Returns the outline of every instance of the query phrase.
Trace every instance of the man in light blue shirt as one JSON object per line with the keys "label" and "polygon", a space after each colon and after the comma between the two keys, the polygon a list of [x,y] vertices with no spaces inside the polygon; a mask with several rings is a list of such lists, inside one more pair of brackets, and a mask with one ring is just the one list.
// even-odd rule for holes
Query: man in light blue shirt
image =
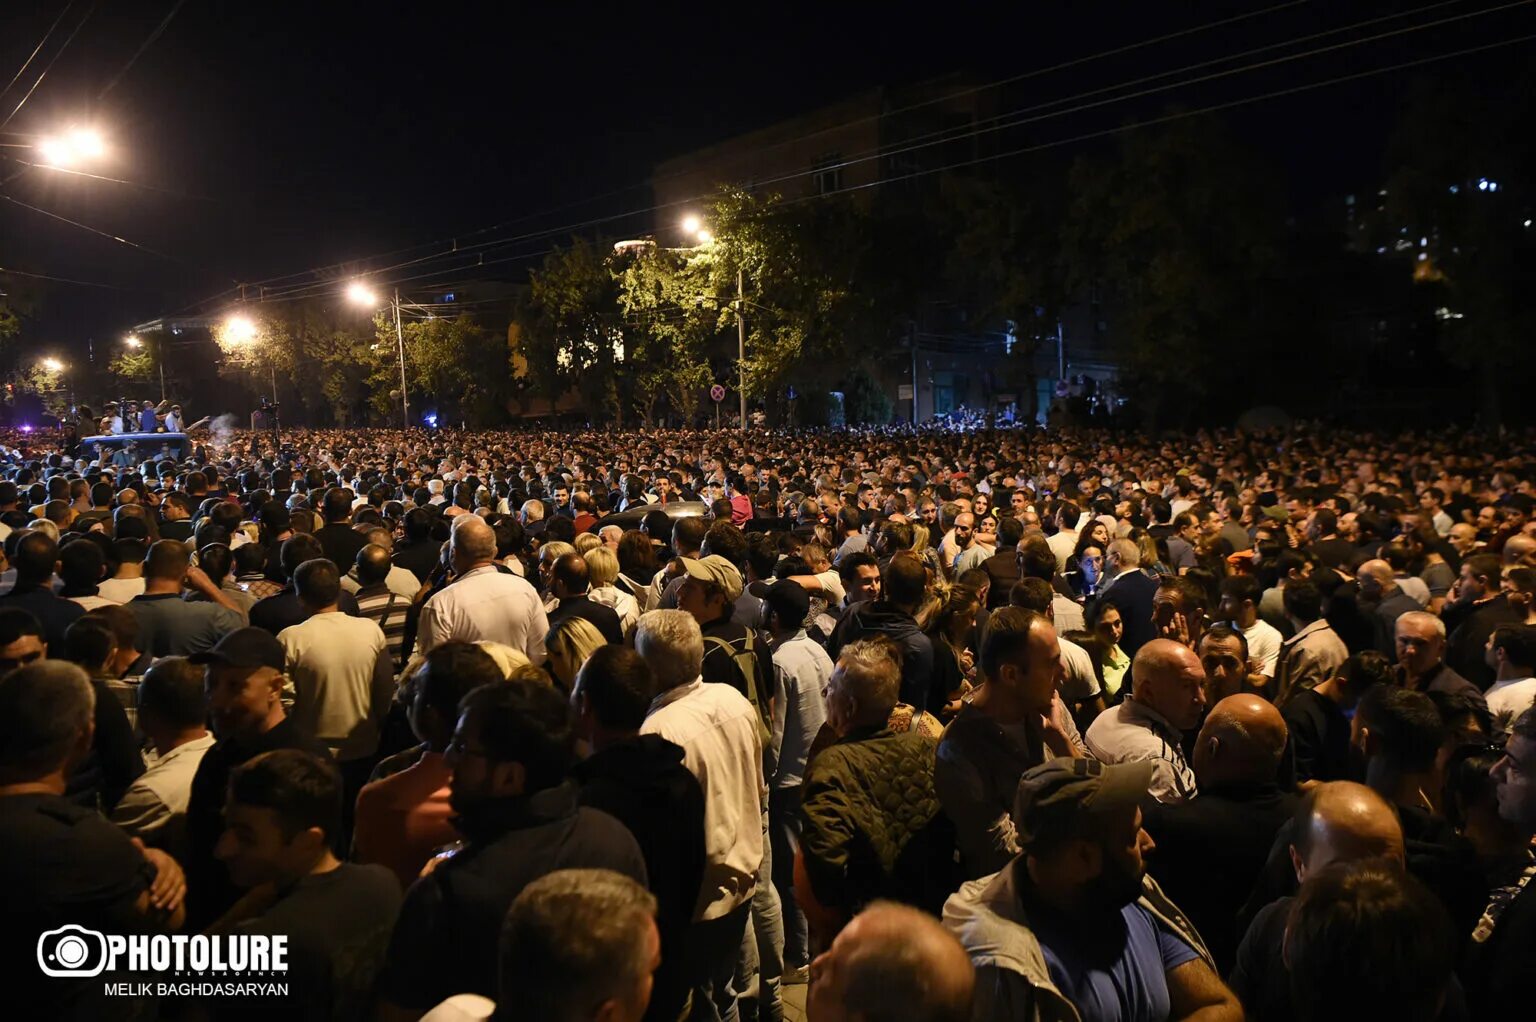
{"label": "man in light blue shirt", "polygon": [[769,836],[772,854],[772,880],[781,897],[784,922],[784,980],[792,983],[809,964],[807,922],[795,900],[793,878],[795,852],[799,842],[799,808],[801,785],[810,747],[826,719],[822,692],[832,676],[834,664],[824,649],[807,635],[803,624],[811,606],[808,592],[796,582],[781,579],[769,587],[763,598],[773,654],[774,690],[771,750],[767,755],[769,787]]}

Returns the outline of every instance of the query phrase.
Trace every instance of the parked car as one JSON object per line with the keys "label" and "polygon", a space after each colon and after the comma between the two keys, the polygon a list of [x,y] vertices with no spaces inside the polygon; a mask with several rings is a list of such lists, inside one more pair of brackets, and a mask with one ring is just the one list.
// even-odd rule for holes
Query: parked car
{"label": "parked car", "polygon": [[688,517],[700,517],[708,514],[709,506],[703,501],[672,501],[664,505],[652,504],[630,508],[604,517],[601,522],[601,526],[616,525],[626,530],[630,530],[638,528],[644,516],[651,511],[658,510],[665,512],[672,520]]}

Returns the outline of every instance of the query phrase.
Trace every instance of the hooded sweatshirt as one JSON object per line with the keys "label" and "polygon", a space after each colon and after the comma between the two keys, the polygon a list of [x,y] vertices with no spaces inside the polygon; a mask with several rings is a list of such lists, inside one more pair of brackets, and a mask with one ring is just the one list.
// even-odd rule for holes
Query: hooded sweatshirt
{"label": "hooded sweatshirt", "polygon": [[934,651],[931,640],[918,627],[913,616],[886,601],[867,601],[852,605],[843,615],[827,643],[828,652],[835,662],[843,647],[857,640],[877,636],[884,636],[897,644],[902,653],[901,702],[920,707],[928,707],[930,687],[934,670]]}

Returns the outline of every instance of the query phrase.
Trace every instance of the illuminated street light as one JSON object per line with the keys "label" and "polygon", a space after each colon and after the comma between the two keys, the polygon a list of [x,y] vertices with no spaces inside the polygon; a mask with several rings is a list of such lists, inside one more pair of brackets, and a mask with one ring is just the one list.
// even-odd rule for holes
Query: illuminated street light
{"label": "illuminated street light", "polygon": [[56,358],[48,357],[40,361],[43,368],[50,372],[61,372],[65,367],[63,362]]}
{"label": "illuminated street light", "polygon": [[101,134],[93,129],[85,128],[75,128],[62,135],[44,137],[38,142],[37,149],[44,164],[61,168],[69,168],[79,163],[99,160],[106,155],[107,147]]}
{"label": "illuminated street light", "polygon": [[345,291],[348,301],[361,306],[376,308],[380,303],[378,295],[362,281],[350,283]]}
{"label": "illuminated street light", "polygon": [[132,348],[137,349],[142,348],[143,344],[143,341],[135,335],[130,335],[125,338],[125,344]]}
{"label": "illuminated street light", "polygon": [[702,229],[698,231],[696,236],[701,244],[711,244],[714,240],[714,236],[710,231]]}
{"label": "illuminated street light", "polygon": [[[410,420],[408,390],[401,309],[402,304],[397,287],[392,293],[389,303],[396,329],[398,355],[401,385],[400,390],[402,413],[402,428],[409,428]],[[378,308],[381,303],[379,296],[363,281],[355,281],[348,285],[345,293],[348,300],[355,304],[372,309]]]}
{"label": "illuminated street light", "polygon": [[702,223],[699,217],[695,215],[688,215],[682,222],[682,227],[685,233],[691,236],[696,236],[702,228]]}
{"label": "illuminated street light", "polygon": [[225,323],[226,336],[229,341],[235,343],[247,343],[255,340],[258,334],[257,326],[248,316],[237,314],[229,317]]}

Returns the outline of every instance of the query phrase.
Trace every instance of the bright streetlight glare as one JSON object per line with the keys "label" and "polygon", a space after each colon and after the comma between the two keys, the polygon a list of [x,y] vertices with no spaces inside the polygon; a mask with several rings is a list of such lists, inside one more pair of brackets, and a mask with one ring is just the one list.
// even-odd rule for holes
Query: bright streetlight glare
{"label": "bright streetlight glare", "polygon": [[699,217],[695,215],[689,215],[683,220],[682,225],[684,231],[690,235],[698,235],[702,227],[702,223]]}
{"label": "bright streetlight glare", "polygon": [[377,307],[379,303],[378,295],[363,282],[353,282],[347,287],[346,294],[347,299],[355,304],[370,307]]}
{"label": "bright streetlight glare", "polygon": [[43,359],[41,364],[47,370],[51,372],[61,372],[64,368],[64,364],[57,358],[49,357]]}
{"label": "bright streetlight glare", "polygon": [[245,343],[255,339],[258,332],[255,323],[247,316],[237,314],[229,317],[225,324],[226,335],[229,341],[236,343]]}
{"label": "bright streetlight glare", "polygon": [[79,163],[102,159],[107,150],[104,139],[98,131],[88,128],[73,128],[63,135],[45,137],[36,144],[42,163],[56,167],[67,168]]}
{"label": "bright streetlight glare", "polygon": [[134,335],[130,335],[125,338],[125,342],[128,346],[136,349],[141,348],[143,343],[141,339]]}
{"label": "bright streetlight glare", "polygon": [[69,133],[68,140],[70,145],[80,155],[97,160],[106,154],[105,142],[100,133],[93,129],[83,128],[76,128]]}
{"label": "bright streetlight glare", "polygon": [[701,244],[708,244],[714,241],[714,236],[710,231],[701,229],[701,230],[697,232],[697,238]]}
{"label": "bright streetlight glare", "polygon": [[39,141],[37,148],[43,163],[58,167],[66,167],[74,162],[75,155],[72,147],[65,140],[54,138],[46,138]]}

